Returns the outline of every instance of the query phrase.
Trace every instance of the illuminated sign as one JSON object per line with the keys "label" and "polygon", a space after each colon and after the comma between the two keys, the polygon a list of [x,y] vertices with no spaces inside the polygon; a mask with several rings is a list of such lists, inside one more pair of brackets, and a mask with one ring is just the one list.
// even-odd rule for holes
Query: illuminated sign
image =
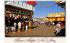
{"label": "illuminated sign", "polygon": [[33,6],[22,1],[7,1],[6,0],[5,5],[12,5],[17,7],[26,9],[30,10],[34,10],[34,7]]}

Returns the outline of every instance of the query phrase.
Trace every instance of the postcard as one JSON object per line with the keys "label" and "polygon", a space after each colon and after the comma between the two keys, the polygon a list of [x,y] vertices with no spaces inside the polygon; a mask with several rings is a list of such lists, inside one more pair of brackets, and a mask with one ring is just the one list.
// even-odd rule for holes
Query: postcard
{"label": "postcard", "polygon": [[14,1],[9,1],[7,0],[3,3],[5,3],[5,15],[4,13],[5,17],[5,35],[6,41],[5,39],[6,43],[10,42],[11,43],[65,43],[66,31],[66,26],[65,28],[66,24],[65,25],[66,21],[65,23],[66,12],[66,4],[65,6],[66,1],[64,0],[60,0],[56,1],[58,0],[46,1],[35,1],[37,0],[33,1],[29,0],[25,1],[16,1],[18,0]]}

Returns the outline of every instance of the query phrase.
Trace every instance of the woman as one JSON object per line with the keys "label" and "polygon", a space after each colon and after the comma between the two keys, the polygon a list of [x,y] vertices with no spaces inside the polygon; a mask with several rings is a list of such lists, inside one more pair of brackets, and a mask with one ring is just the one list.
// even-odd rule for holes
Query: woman
{"label": "woman", "polygon": [[18,30],[22,29],[21,28],[21,22],[18,22]]}

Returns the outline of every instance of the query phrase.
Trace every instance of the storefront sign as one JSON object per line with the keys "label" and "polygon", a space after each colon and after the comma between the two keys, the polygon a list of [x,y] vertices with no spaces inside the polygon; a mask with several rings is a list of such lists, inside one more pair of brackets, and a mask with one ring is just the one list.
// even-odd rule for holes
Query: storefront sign
{"label": "storefront sign", "polygon": [[26,9],[30,10],[34,10],[34,7],[33,6],[22,1],[11,1],[13,2],[9,1],[4,2],[6,3],[4,4],[9,5],[17,6],[17,7]]}

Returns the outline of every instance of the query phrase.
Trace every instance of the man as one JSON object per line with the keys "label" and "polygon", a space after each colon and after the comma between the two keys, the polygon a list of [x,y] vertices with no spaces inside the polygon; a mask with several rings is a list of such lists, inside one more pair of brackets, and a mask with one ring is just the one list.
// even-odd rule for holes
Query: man
{"label": "man", "polygon": [[16,28],[15,26],[16,29],[16,33],[18,30],[18,16],[16,14],[14,21]]}
{"label": "man", "polygon": [[26,20],[26,27],[25,29],[27,32],[28,28],[28,22]]}
{"label": "man", "polygon": [[11,22],[10,20],[11,27],[11,31],[15,30],[14,29],[14,17],[13,16],[10,18]]}
{"label": "man", "polygon": [[21,31],[24,30],[25,30],[25,24],[24,20],[21,24]]}
{"label": "man", "polygon": [[5,17],[5,32],[8,33],[8,18],[6,14]]}

